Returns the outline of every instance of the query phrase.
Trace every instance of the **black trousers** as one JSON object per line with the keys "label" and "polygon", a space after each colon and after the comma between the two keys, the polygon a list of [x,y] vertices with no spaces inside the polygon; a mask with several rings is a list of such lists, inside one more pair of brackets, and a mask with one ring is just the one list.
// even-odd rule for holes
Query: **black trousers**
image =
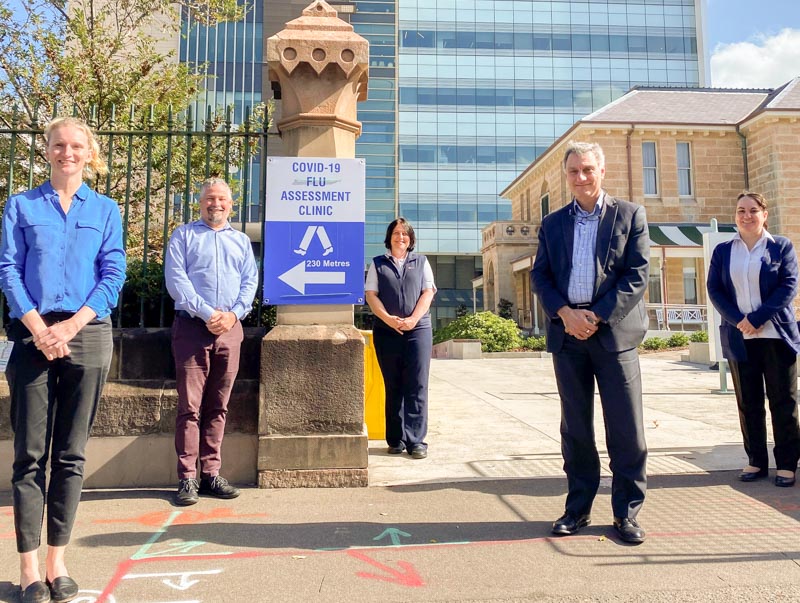
{"label": "black trousers", "polygon": [[595,337],[582,341],[566,335],[562,349],[553,355],[554,365],[562,411],[561,428],[562,452],[568,483],[566,511],[575,516],[589,513],[599,486],[600,474],[600,462],[595,440],[594,425],[594,384],[596,379],[603,412],[612,479],[612,509],[615,517],[635,518],[644,502],[646,490],[646,467],[647,453],[643,424],[641,376],[637,349],[620,352],[608,352]]}
{"label": "black trousers", "polygon": [[427,432],[428,410],[428,387],[430,360],[432,351],[432,327],[417,328],[401,334],[387,328],[376,326],[373,332],[373,338],[377,358],[385,384],[386,441],[391,446],[405,445],[409,450],[416,445],[426,445],[424,441]]}
{"label": "black trousers", "polygon": [[[33,343],[31,334],[19,320],[12,321],[7,329],[8,337],[15,343],[6,371],[11,394],[11,425],[14,431],[14,458],[12,476],[12,490],[16,537],[18,552],[29,552],[39,548],[46,500],[47,518],[47,545],[62,546],[68,544],[82,490],[86,445],[104,384],[109,371],[112,353],[112,326],[109,317],[88,323],[69,344],[70,356],[49,362]],[[44,317],[48,324],[70,316],[51,314]],[[48,458],[50,462],[50,478],[47,486],[46,469]]]}
{"label": "black trousers", "polygon": [[777,339],[745,339],[748,361],[729,361],[736,395],[741,429],[749,464],[760,469],[767,469],[769,465],[767,445],[765,394],[769,404],[775,445],[773,451],[777,469],[781,470],[796,471],[800,454],[800,427],[798,423],[797,368],[797,355],[784,341]]}

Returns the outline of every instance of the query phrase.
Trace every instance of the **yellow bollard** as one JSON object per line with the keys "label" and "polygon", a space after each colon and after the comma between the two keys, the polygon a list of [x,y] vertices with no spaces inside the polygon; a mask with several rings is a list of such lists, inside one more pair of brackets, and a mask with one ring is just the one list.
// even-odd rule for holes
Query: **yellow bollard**
{"label": "yellow bollard", "polygon": [[368,439],[373,440],[385,440],[385,388],[384,383],[378,362],[373,341],[373,331],[361,331],[361,332],[365,339],[364,359],[365,413],[365,420],[368,431]]}

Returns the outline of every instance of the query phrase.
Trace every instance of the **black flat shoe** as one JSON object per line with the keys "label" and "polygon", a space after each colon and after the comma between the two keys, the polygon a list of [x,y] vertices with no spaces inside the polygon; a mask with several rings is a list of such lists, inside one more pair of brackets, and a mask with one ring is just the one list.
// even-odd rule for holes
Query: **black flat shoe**
{"label": "black flat shoe", "polygon": [[72,600],[78,595],[79,589],[78,584],[69,576],[56,577],[51,583],[48,579],[45,584],[49,587],[50,600],[54,602],[64,603]]}
{"label": "black flat shoe", "polygon": [[47,603],[51,601],[51,595],[50,590],[46,584],[40,580],[32,583],[21,592],[21,599],[22,603]]}
{"label": "black flat shoe", "polygon": [[401,444],[397,446],[389,446],[387,450],[387,454],[395,455],[403,453],[405,449],[405,445]]}
{"label": "black flat shoe", "polygon": [[556,535],[563,536],[576,534],[581,528],[591,524],[591,517],[587,514],[578,516],[574,516],[568,513],[566,513],[554,522],[552,528],[551,532]]}
{"label": "black flat shoe", "polygon": [[644,542],[646,537],[646,534],[644,530],[638,523],[636,519],[628,518],[616,518],[615,516],[613,523],[615,529],[618,535],[624,542],[632,544],[640,544]]}
{"label": "black flat shoe", "polygon": [[743,482],[753,482],[759,479],[767,477],[768,473],[768,469],[761,469],[758,471],[752,472],[744,471],[739,474],[738,479]]}
{"label": "black flat shoe", "polygon": [[790,477],[775,476],[775,486],[780,487],[791,487],[795,485],[796,479],[795,477]]}
{"label": "black flat shoe", "polygon": [[420,445],[416,445],[411,447],[409,451],[410,456],[414,459],[425,459],[427,456],[427,447]]}

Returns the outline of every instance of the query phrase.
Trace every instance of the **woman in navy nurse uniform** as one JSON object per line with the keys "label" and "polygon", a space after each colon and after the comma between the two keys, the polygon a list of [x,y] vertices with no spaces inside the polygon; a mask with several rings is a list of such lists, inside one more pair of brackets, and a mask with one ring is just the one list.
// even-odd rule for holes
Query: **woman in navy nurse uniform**
{"label": "woman in navy nurse uniform", "polygon": [[405,450],[415,459],[426,458],[427,454],[428,379],[432,345],[432,329],[429,309],[436,291],[433,274],[426,257],[414,252],[415,238],[413,227],[403,218],[398,218],[389,224],[384,243],[388,253],[374,257],[367,275],[365,289],[366,301],[378,319],[373,329],[373,337],[377,358],[385,384],[386,437],[389,454],[400,454]]}
{"label": "woman in navy nurse uniform", "polygon": [[[77,596],[79,588],[66,569],[65,556],[82,490],[86,445],[113,354],[110,316],[125,278],[126,266],[118,204],[88,187],[83,180],[85,174],[103,174],[107,170],[92,132],[83,121],[70,117],[54,119],[45,129],[46,156],[51,168],[50,180],[32,190],[11,196],[4,209],[0,250],[0,283],[11,308],[7,334],[14,345],[6,371],[11,397],[11,423],[14,433],[14,457],[12,475],[13,508],[17,548],[20,558],[20,584],[23,602],[69,601]],[[46,503],[47,528],[46,574],[40,575],[38,555]],[[49,459],[49,479],[45,471]]]}
{"label": "woman in navy nurse uniform", "polygon": [[775,445],[773,449],[777,470],[775,485],[781,487],[793,486],[800,453],[800,427],[798,423],[797,372],[797,355],[800,351],[800,339],[793,304],[798,288],[798,265],[795,251],[789,239],[771,234],[766,230],[768,213],[766,199],[758,193],[746,192],[738,196],[735,217],[738,233],[732,240],[718,245],[713,253],[707,281],[709,299],[721,315],[720,338],[724,356],[729,362],[734,384],[741,427],[748,464],[739,475],[740,481],[749,482],[768,476],[768,459],[765,402],[765,389],[769,405]]}

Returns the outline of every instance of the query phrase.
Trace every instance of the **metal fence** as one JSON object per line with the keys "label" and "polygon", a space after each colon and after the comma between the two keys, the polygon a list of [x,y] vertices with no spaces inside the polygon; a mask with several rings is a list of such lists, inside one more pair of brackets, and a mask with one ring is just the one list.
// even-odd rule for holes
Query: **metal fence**
{"label": "metal fence", "polygon": [[[87,120],[94,131],[109,169],[108,175],[88,184],[116,201],[120,208],[128,257],[128,276],[113,318],[117,327],[163,327],[171,324],[173,309],[163,279],[164,248],[175,226],[197,218],[197,196],[200,184],[209,177],[225,178],[234,192],[234,205],[231,220],[233,226],[247,233],[256,244],[259,266],[264,264],[263,231],[266,178],[265,161],[267,150],[269,120],[265,108],[247,109],[244,124],[233,124],[230,109],[221,114],[208,109],[204,117],[193,116],[191,108],[179,116],[170,110],[151,107],[145,110],[130,109],[121,121],[112,107],[105,116],[92,109]],[[25,118],[15,108],[10,119],[10,127],[0,127],[0,203],[3,207],[8,196],[39,185],[48,178],[49,169],[44,156],[43,120]],[[255,306],[249,318],[249,324],[268,324],[271,314],[260,302],[262,286],[260,281]],[[3,316],[7,318],[7,307],[3,299]]]}

